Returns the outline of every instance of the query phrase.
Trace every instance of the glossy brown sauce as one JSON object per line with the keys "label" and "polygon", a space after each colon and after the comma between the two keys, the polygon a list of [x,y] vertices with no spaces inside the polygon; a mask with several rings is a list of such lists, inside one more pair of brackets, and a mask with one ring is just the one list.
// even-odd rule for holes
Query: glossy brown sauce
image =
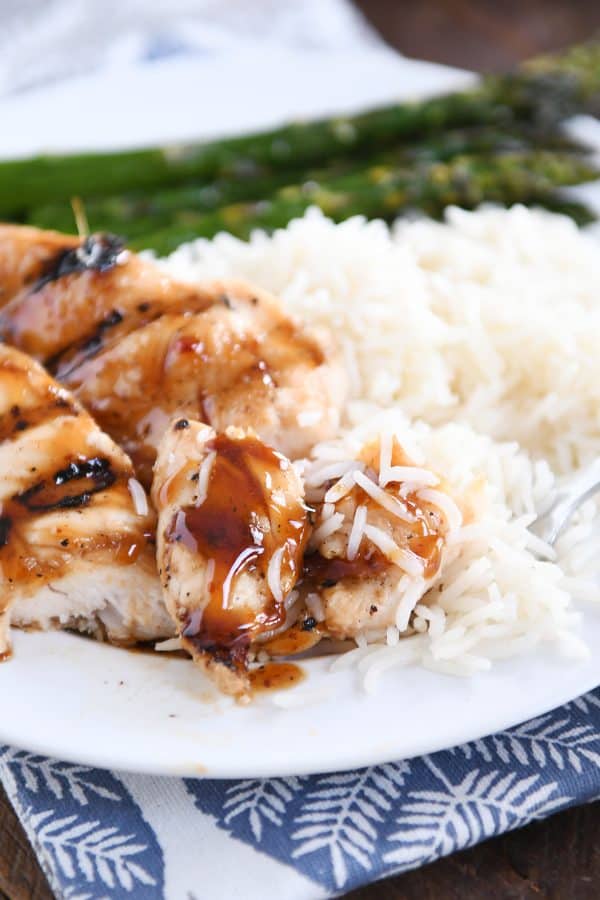
{"label": "glossy brown sauce", "polygon": [[286,662],[271,662],[254,670],[249,673],[250,683],[251,689],[253,693],[265,692],[290,688],[295,686],[305,678],[305,674],[297,664]]}
{"label": "glossy brown sauce", "polygon": [[127,253],[119,242],[112,244],[110,236],[93,236],[87,240],[97,242],[86,251],[86,243],[73,249],[67,246],[47,260],[36,281],[25,285],[0,312],[0,337],[44,362],[51,371],[65,378],[68,371],[120,340],[133,329],[156,318],[173,303],[182,311],[207,308],[213,301],[211,294],[195,287],[177,282],[162,273],[154,264]]}
{"label": "glossy brown sauce", "polygon": [[171,297],[151,300],[127,310],[117,296],[112,296],[113,304],[84,344],[69,346],[50,366],[59,378],[72,389],[98,422],[131,456],[140,482],[149,487],[157,448],[168,421],[175,415],[185,414],[222,429],[227,425],[255,425],[274,401],[275,391],[289,369],[323,364],[324,354],[318,343],[279,311],[278,306],[243,292],[229,296],[218,292],[177,293],[174,286]]}
{"label": "glossy brown sauce", "polygon": [[77,416],[79,412],[74,403],[65,396],[65,392],[47,378],[45,374],[30,371],[27,360],[23,360],[13,351],[5,347],[0,349],[0,380],[2,391],[2,398],[0,418],[0,442],[18,438],[22,432],[41,424],[48,423],[61,416]]}
{"label": "glossy brown sauce", "polygon": [[380,552],[374,551],[367,556],[360,554],[352,561],[340,557],[326,558],[319,553],[315,552],[305,555],[301,585],[304,590],[317,592],[336,585],[341,581],[347,579],[370,579],[382,573],[388,572],[392,565]]}
{"label": "glossy brown sauce", "polygon": [[307,652],[319,643],[323,636],[318,627],[314,624],[313,627],[305,629],[301,627],[295,626],[263,643],[260,644],[260,649],[275,657],[283,657],[292,656]]}
{"label": "glossy brown sauce", "polygon": [[[317,592],[335,586],[341,581],[348,579],[369,580],[384,574],[394,568],[393,564],[376,548],[364,541],[355,560],[338,557],[326,558],[316,551],[305,556],[301,586],[303,590]],[[424,562],[424,577],[428,579],[434,576],[440,567],[444,542],[442,535],[432,527],[430,518],[426,513],[410,526],[402,547],[409,550]],[[365,502],[363,494],[360,502]],[[396,530],[395,535],[397,540],[398,534]]]}
{"label": "glossy brown sauce", "polygon": [[118,290],[112,291],[115,305],[80,338],[53,356],[48,365],[51,370],[59,380],[76,381],[78,369],[94,358],[116,346],[129,334],[155,321],[164,315],[179,315],[203,312],[216,302],[214,296],[199,289],[186,288],[174,285],[168,296],[151,297],[131,306],[123,302],[122,291]]}
{"label": "glossy brown sauce", "polygon": [[[55,581],[68,571],[73,559],[85,555],[87,559],[108,560],[119,565],[132,565],[154,539],[154,535],[145,534],[142,527],[129,531],[103,530],[101,518],[73,518],[57,524],[56,519],[44,534],[44,543],[39,545],[31,538],[31,526],[43,525],[44,517],[63,510],[80,514],[93,503],[95,495],[109,491],[116,504],[132,505],[127,483],[132,472],[119,458],[113,459],[100,454],[76,452],[79,447],[86,448],[93,424],[35,364],[29,363],[14,350],[0,346],[0,383],[3,393],[0,420],[0,441],[26,439],[29,430],[45,424],[53,426],[41,435],[37,431],[37,440],[43,442],[38,449],[42,462],[27,468],[21,463],[17,448],[13,476],[20,487],[14,494],[3,499],[0,510],[0,566],[5,583],[20,589]],[[0,600],[0,610],[10,604],[11,594],[9,589]]]}
{"label": "glossy brown sauce", "polygon": [[[423,575],[428,580],[437,573],[441,565],[444,540],[440,511],[419,499],[415,493],[410,493],[403,501],[415,521],[405,523],[392,517],[359,487],[355,487],[351,493],[341,500],[340,509],[345,503],[353,510],[359,504],[366,505],[369,521],[377,523],[378,516],[393,523],[393,538],[401,548],[410,552],[424,564]],[[363,538],[357,557],[352,561],[338,557],[326,558],[317,552],[305,556],[301,587],[305,591],[313,590],[317,592],[334,586],[345,579],[372,579],[387,572],[395,567],[378,549]],[[374,441],[362,450],[361,459],[368,466],[378,471],[380,450],[379,441]],[[414,465],[395,439],[392,446],[391,464],[395,466]],[[394,492],[389,490],[390,496],[394,496]]]}
{"label": "glossy brown sauce", "polygon": [[26,535],[30,523],[59,510],[83,510],[91,504],[94,494],[116,488],[120,480],[123,490],[127,491],[126,481],[127,477],[117,472],[108,460],[98,457],[85,458],[67,454],[63,456],[59,468],[35,473],[30,487],[3,501],[0,519],[0,566],[7,583],[22,586],[57,579],[67,571],[73,558],[81,555],[102,557],[107,554],[117,565],[133,565],[148,542],[144,534],[95,531],[87,535],[72,534],[67,523],[56,530],[55,545],[40,548],[30,543]]}
{"label": "glossy brown sauce", "polygon": [[[183,635],[198,650],[211,652],[224,651],[222,663],[228,655],[235,666],[242,666],[252,637],[261,632],[279,627],[285,621],[285,606],[270,593],[267,580],[268,563],[277,547],[285,547],[281,566],[282,582],[292,585],[299,573],[304,545],[307,538],[306,510],[299,502],[294,509],[277,507],[271,490],[282,483],[282,472],[288,464],[281,456],[258,440],[251,437],[235,440],[223,434],[217,436],[207,448],[216,451],[205,501],[199,506],[186,506],[176,514],[166,536],[168,542],[180,542],[193,553],[213,561],[214,569],[208,602],[202,610],[191,610],[184,624]],[[251,574],[255,580],[262,581],[267,599],[259,613],[247,605],[236,595],[242,573]]]}

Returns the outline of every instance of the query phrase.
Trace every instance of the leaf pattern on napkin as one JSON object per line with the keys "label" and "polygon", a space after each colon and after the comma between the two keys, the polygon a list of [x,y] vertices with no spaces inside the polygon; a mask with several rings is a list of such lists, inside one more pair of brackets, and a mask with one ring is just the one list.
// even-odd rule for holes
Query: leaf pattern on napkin
{"label": "leaf pattern on napkin", "polygon": [[570,712],[566,709],[562,716],[556,712],[544,715],[512,729],[508,732],[473,742],[456,749],[470,759],[478,756],[485,762],[490,763],[495,759],[507,765],[513,760],[524,766],[537,764],[542,769],[552,763],[562,771],[572,768],[577,774],[581,774],[587,764],[599,769],[600,765],[600,738],[595,728],[590,724],[574,724]]}
{"label": "leaf pattern on napkin", "polygon": [[[240,840],[298,870],[333,894],[428,862],[576,803],[594,799],[600,792],[600,689],[556,710],[511,729],[452,749],[400,763],[375,766],[354,772],[265,781],[221,782],[186,781],[186,787],[200,810],[215,817],[216,824]],[[265,804],[270,789],[278,799],[276,810]],[[250,817],[262,805],[260,823]]]}
{"label": "leaf pattern on napkin", "polygon": [[395,765],[388,764],[356,772],[325,775],[317,779],[314,789],[306,793],[300,814],[293,821],[300,827],[291,834],[292,840],[299,842],[292,854],[294,860],[309,854],[325,852],[329,854],[332,873],[337,887],[341,888],[346,884],[349,874],[347,862],[348,858],[359,864],[365,871],[371,871],[373,858],[381,827],[400,796],[400,787],[404,784],[405,776],[410,770],[409,764],[403,762]]}
{"label": "leaf pattern on napkin", "polygon": [[226,792],[227,798],[223,805],[224,821],[227,825],[240,815],[247,815],[249,824],[253,835],[257,842],[261,842],[263,831],[263,824],[265,820],[276,826],[283,825],[287,805],[292,800],[294,793],[300,790],[302,780],[296,777],[285,779],[278,778],[268,779],[242,780],[234,783]]}
{"label": "leaf pattern on napkin", "polygon": [[162,851],[154,833],[118,776],[106,771],[60,761],[9,747],[0,747],[0,778],[22,822],[54,890],[67,900],[132,900],[153,900],[164,895],[164,863]]}
{"label": "leaf pattern on napkin", "polygon": [[157,881],[136,858],[149,849],[147,845],[135,843],[133,834],[123,834],[118,827],[102,827],[100,820],[87,821],[76,815],[57,817],[52,809],[29,815],[29,825],[36,833],[39,842],[53,858],[58,871],[69,880],[82,876],[90,884],[98,882],[112,891],[120,887],[129,893],[140,885],[156,887]]}
{"label": "leaf pattern on napkin", "polygon": [[[383,764],[352,772],[283,778],[224,781],[187,779],[178,782],[180,802],[190,799],[186,829],[197,827],[197,846],[226,846],[227,858],[235,869],[237,840],[265,860],[272,859],[297,871],[315,885],[315,896],[332,895],[428,862],[568,806],[598,798],[600,794],[600,688],[556,710],[508,730],[458,747],[405,762]],[[148,778],[148,792],[139,790],[136,803],[118,774],[55,760],[20,750],[0,746],[0,777],[58,894],[68,900],[163,900],[200,896],[197,878],[206,876],[201,861],[174,858],[179,842],[171,841],[170,860],[148,820],[156,821],[157,811],[172,804],[173,780]],[[183,869],[191,875],[186,891],[171,892],[168,872]],[[211,877],[222,886],[227,884],[227,868],[209,854]],[[177,809],[172,811],[174,823],[179,821]]]}
{"label": "leaf pattern on napkin", "polygon": [[442,768],[443,759],[439,753],[436,759],[424,756],[422,763],[432,777],[426,788],[408,791],[400,808],[400,814],[396,819],[398,829],[389,834],[388,841],[398,846],[384,854],[384,862],[396,866],[398,871],[420,865],[477,843],[491,836],[523,825],[535,818],[541,818],[568,804],[571,798],[562,795],[556,782],[543,782],[540,775],[533,774],[522,778],[514,771],[485,771],[475,768],[455,780],[447,767]]}

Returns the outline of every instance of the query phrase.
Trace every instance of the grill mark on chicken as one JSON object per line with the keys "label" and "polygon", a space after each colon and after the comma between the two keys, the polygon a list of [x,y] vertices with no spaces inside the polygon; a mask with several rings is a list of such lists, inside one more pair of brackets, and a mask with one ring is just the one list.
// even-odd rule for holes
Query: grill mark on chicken
{"label": "grill mark on chicken", "polygon": [[9,516],[3,515],[0,518],[0,549],[5,546],[8,542],[12,525],[12,521]]}
{"label": "grill mark on chicken", "polygon": [[[116,345],[127,335],[167,315],[190,315],[203,312],[212,306],[221,304],[229,310],[236,310],[238,304],[227,292],[211,289],[205,290],[184,288],[173,292],[172,296],[151,301],[144,301],[129,310],[113,309],[92,334],[87,336],[67,347],[47,361],[47,368],[60,380],[68,379],[76,374],[78,368],[101,353]],[[318,365],[323,361],[323,354],[316,345],[311,345],[309,349],[314,359],[319,359]],[[253,296],[251,303],[255,307],[259,301]]]}
{"label": "grill mark on chicken", "polygon": [[206,310],[213,302],[210,297],[200,292],[191,293],[187,291],[181,296],[177,296],[166,301],[150,301],[138,304],[132,311],[116,307],[99,323],[93,332],[63,349],[47,361],[47,368],[60,380],[71,380],[77,377],[78,370],[87,362],[118,345],[123,338],[166,315],[185,315]]}
{"label": "grill mark on chicken", "polygon": [[4,305],[16,294],[42,277],[45,267],[60,254],[78,247],[81,242],[80,238],[50,231],[43,231],[33,227],[8,224],[0,224],[0,307]]}
{"label": "grill mark on chicken", "polygon": [[70,275],[90,271],[102,273],[108,271],[116,266],[125,249],[125,243],[123,238],[112,234],[98,234],[86,237],[78,247],[61,250],[54,258],[50,258],[44,263],[40,277],[33,284],[29,289],[30,293],[36,293],[48,284]]}
{"label": "grill mark on chicken", "polygon": [[144,529],[126,533],[116,532],[112,534],[99,523],[81,536],[72,529],[77,527],[65,519],[60,534],[61,545],[47,556],[47,545],[40,555],[27,536],[31,525],[41,525],[56,512],[80,513],[90,506],[92,500],[97,494],[101,505],[109,501],[129,504],[130,498],[127,483],[131,473],[126,466],[104,458],[73,452],[73,434],[67,430],[67,442],[63,440],[67,418],[60,420],[50,420],[57,425],[42,446],[47,449],[46,470],[36,466],[19,480],[23,485],[22,489],[2,499],[2,516],[5,540],[0,549],[0,567],[9,582],[24,586],[42,577],[55,579],[67,572],[73,555],[83,548],[89,554],[104,555],[107,550],[112,563],[131,565],[148,544]]}
{"label": "grill mark on chicken", "polygon": [[0,444],[11,439],[17,440],[23,432],[58,417],[67,415],[75,417],[81,412],[74,400],[70,399],[65,390],[48,379],[41,383],[36,383],[34,388],[30,385],[28,390],[24,388],[24,373],[23,366],[16,363],[17,355],[8,355],[0,352],[0,379],[5,400],[4,410],[0,402]]}
{"label": "grill mark on chicken", "polygon": [[24,506],[31,512],[54,511],[59,509],[76,508],[86,506],[94,494],[109,489],[118,478],[107,458],[94,457],[89,459],[71,461],[67,466],[54,473],[50,479],[44,479],[14,497],[14,501]]}
{"label": "grill mark on chicken", "polygon": [[[333,434],[345,390],[342,365],[336,354],[286,315],[275,298],[237,282],[217,283],[200,288],[175,282],[154,264],[132,254],[119,253],[120,244],[97,235],[75,249],[67,248],[46,269],[34,288],[21,291],[0,313],[0,337],[44,362],[52,373],[72,389],[101,425],[132,457],[142,483],[149,487],[157,446],[172,415],[187,414],[223,429],[230,425],[251,426],[267,441],[293,457],[303,455],[310,445]],[[317,415],[310,427],[300,422],[296,414],[304,408]],[[44,242],[45,232],[38,232],[37,240]]]}
{"label": "grill mark on chicken", "polygon": [[69,347],[47,360],[46,365],[47,369],[60,379],[69,375],[72,370],[87,360],[91,359],[106,346],[117,341],[119,334],[108,335],[110,331],[123,322],[125,316],[117,309],[113,309],[97,326],[93,333],[78,344],[76,348]]}
{"label": "grill mark on chicken", "polygon": [[51,396],[50,392],[46,402],[30,408],[13,405],[8,412],[0,416],[0,443],[12,438],[17,439],[24,431],[51,420],[67,414],[74,416],[79,416],[79,410],[62,397]]}
{"label": "grill mark on chicken", "polygon": [[[177,281],[163,274],[155,264],[125,250],[121,239],[110,235],[94,235],[84,241],[65,237],[63,246],[53,233],[14,225],[8,233],[0,228],[0,283],[4,288],[5,304],[0,313],[0,338],[33,356],[56,371],[63,362],[71,367],[70,356],[89,356],[160,313],[171,303],[178,303],[181,310],[205,308],[214,302],[214,295]],[[23,264],[29,277],[20,278],[17,255],[24,257],[40,255],[42,261],[37,265]],[[54,253],[43,252],[49,241],[54,248]],[[10,257],[4,266],[3,257]],[[115,313],[122,318],[116,321]]]}
{"label": "grill mark on chicken", "polygon": [[[41,622],[43,628],[69,623],[123,641],[166,636],[172,633],[160,596],[154,557],[153,514],[137,514],[128,485],[134,474],[129,460],[67,393],[54,382],[39,365],[14,349],[0,345],[0,558],[0,615],[16,616],[15,624]],[[45,591],[43,604],[56,595],[54,585],[62,586],[52,602],[60,612],[50,616],[37,606],[37,597]],[[102,572],[109,583],[94,584],[93,571]],[[13,434],[8,425],[21,421],[27,426]],[[0,640],[0,655],[6,651],[6,641]],[[120,609],[106,605],[110,602],[123,604]],[[122,582],[117,579],[120,569],[125,569]],[[69,593],[61,588],[69,580]],[[82,577],[73,588],[78,573]]]}

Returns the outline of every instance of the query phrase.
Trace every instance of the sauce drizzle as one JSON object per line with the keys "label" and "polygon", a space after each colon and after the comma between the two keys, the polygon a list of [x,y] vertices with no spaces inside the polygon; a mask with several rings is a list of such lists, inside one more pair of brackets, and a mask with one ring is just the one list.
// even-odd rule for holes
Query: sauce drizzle
{"label": "sauce drizzle", "polygon": [[254,670],[249,673],[251,689],[255,693],[277,690],[292,688],[305,678],[305,674],[297,664],[286,662],[271,662]]}
{"label": "sauce drizzle", "polygon": [[[206,446],[216,453],[209,479],[206,496],[201,505],[184,507],[176,513],[166,535],[167,542],[183,544],[192,554],[200,554],[213,568],[208,601],[202,608],[187,609],[182,634],[197,650],[209,652],[222,663],[239,668],[244,665],[248,647],[254,636],[281,626],[286,619],[285,599],[300,573],[302,555],[308,534],[306,509],[300,500],[292,504],[284,497],[278,502],[278,492],[285,492],[288,461],[256,438],[248,436],[238,440],[221,433]],[[275,596],[270,586],[269,564],[276,552],[280,552],[279,580],[280,591]],[[262,606],[256,610],[256,591],[262,589]],[[246,575],[253,577],[251,585],[244,583]]]}

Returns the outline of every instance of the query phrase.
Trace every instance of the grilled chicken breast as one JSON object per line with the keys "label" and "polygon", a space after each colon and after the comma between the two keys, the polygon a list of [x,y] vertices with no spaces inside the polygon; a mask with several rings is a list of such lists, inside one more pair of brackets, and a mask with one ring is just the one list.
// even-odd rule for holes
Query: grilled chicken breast
{"label": "grilled chicken breast", "polygon": [[[20,267],[28,273],[20,290],[15,292],[0,312],[0,338],[43,362],[58,378],[79,360],[95,354],[138,326],[153,320],[167,307],[185,311],[203,309],[213,302],[213,295],[189,285],[177,282],[162,273],[156,265],[126,250],[123,241],[114,235],[101,234],[79,239],[31,228],[11,226],[18,236],[9,235],[1,253],[12,260],[12,266],[5,265],[7,282],[18,283],[17,250],[21,250],[25,261]],[[30,261],[41,256],[44,264],[36,267]],[[49,252],[50,246],[57,246],[53,256]],[[0,232],[0,247],[4,235]]]}
{"label": "grilled chicken breast", "polygon": [[158,512],[157,558],[167,604],[185,648],[224,692],[244,699],[249,693],[248,654],[253,641],[284,627],[295,584],[302,567],[301,562],[308,531],[302,484],[291,463],[248,431],[232,428],[221,434],[198,422],[180,419],[171,424],[161,444],[155,468],[153,499]]}
{"label": "grilled chicken breast", "polygon": [[[239,282],[216,283],[199,287],[173,281],[152,263],[126,251],[115,237],[97,235],[56,256],[54,267],[47,261],[41,280],[27,284],[0,312],[0,338],[37,357],[62,382],[72,389],[104,429],[131,455],[139,478],[148,488],[157,447],[170,418],[185,415],[205,421],[220,432],[228,426],[253,427],[260,437],[294,459],[305,454],[314,442],[332,436],[338,425],[346,388],[345,370],[330,337],[310,333],[287,315],[274,297]],[[43,243],[46,232],[38,232],[38,240]]]}
{"label": "grilled chicken breast", "polygon": [[48,267],[55,267],[57,259],[80,244],[80,240],[76,237],[66,235],[51,231],[44,231],[32,227],[0,223],[0,307],[5,305],[14,295],[43,278]]}
{"label": "grilled chicken breast", "polygon": [[[462,513],[440,477],[435,473],[414,463],[406,454],[396,438],[388,436],[363,447],[354,459],[330,457],[326,463],[307,468],[306,477],[310,501],[318,510],[310,546],[305,558],[302,589],[310,605],[320,610],[321,628],[332,637],[344,639],[393,627],[406,632],[414,606],[439,577],[448,556],[447,540],[450,533],[461,525]],[[334,479],[328,474],[336,471]]]}
{"label": "grilled chicken breast", "polygon": [[141,481],[149,485],[157,447],[165,431],[166,424],[174,415],[199,419],[222,432],[227,426],[252,427],[264,441],[293,458],[303,455],[318,438],[330,436],[338,424],[346,384],[342,367],[322,342],[287,317],[274,297],[242,284],[214,285],[215,303],[202,313],[184,315],[165,314],[151,323],[130,333],[116,344],[62,377],[101,425],[131,456]]}
{"label": "grilled chicken breast", "polygon": [[120,643],[171,636],[174,630],[162,599],[160,585],[156,572],[153,535],[156,521],[127,456],[102,432],[74,398],[29,357],[0,344],[0,638],[0,654],[9,651],[9,625],[44,628],[69,627]]}

